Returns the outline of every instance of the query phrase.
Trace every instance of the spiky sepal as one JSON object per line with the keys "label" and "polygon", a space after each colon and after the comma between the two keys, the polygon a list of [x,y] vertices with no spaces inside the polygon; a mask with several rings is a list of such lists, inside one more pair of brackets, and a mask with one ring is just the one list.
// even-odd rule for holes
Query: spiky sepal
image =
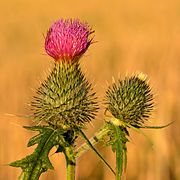
{"label": "spiky sepal", "polygon": [[139,74],[128,78],[127,77],[123,80],[119,80],[117,85],[115,83],[107,90],[106,95],[107,110],[117,119],[122,122],[129,124],[135,127],[141,127],[146,119],[148,118],[151,113],[154,104],[153,101],[153,94],[151,93],[151,89],[146,80],[145,75],[143,78],[143,74]]}
{"label": "spiky sepal", "polygon": [[53,69],[45,82],[41,84],[41,85],[37,92],[37,96],[34,97],[32,104],[32,109],[33,107],[35,121],[45,121],[49,124],[59,128],[65,129],[80,128],[86,123],[84,122],[89,122],[94,116],[97,109],[97,104],[95,100],[96,99],[95,95],[92,91],[91,85],[86,79],[80,68],[78,63],[69,63],[66,61],[62,61],[55,64]]}
{"label": "spiky sepal", "polygon": [[19,179],[28,180],[38,180],[41,174],[49,169],[53,169],[53,167],[50,161],[48,156],[50,151],[53,147],[57,145],[63,149],[66,147],[71,146],[65,141],[64,136],[65,138],[64,133],[66,133],[62,130],[56,130],[47,126],[34,126],[30,127],[25,127],[25,128],[33,131],[37,131],[40,133],[30,139],[27,146],[29,147],[38,144],[38,145],[33,153],[20,160],[10,163],[10,166],[23,168],[22,169],[22,173]]}

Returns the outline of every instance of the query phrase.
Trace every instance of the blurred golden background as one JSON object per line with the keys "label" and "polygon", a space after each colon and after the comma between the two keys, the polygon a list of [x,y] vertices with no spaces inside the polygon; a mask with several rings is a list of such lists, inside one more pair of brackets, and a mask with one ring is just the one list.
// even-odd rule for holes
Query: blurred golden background
{"label": "blurred golden background", "polygon": [[[156,109],[148,125],[160,125],[165,124],[171,121],[175,121],[174,124],[167,128],[159,130],[143,130],[153,142],[153,148],[143,136],[132,131],[131,136],[130,143],[128,143],[128,155],[127,180],[180,180],[180,100],[179,96],[180,86],[180,0],[154,0],[150,1],[142,0],[94,0],[88,1],[78,0],[74,1],[42,0],[35,1],[31,0],[0,0],[0,6],[0,99],[0,180],[13,180],[17,179],[20,173],[20,169],[9,167],[7,164],[23,157],[32,151],[34,148],[26,148],[27,141],[33,134],[22,128],[22,126],[31,124],[31,120],[8,115],[5,113],[26,115],[30,114],[27,104],[31,101],[33,94],[39,83],[47,72],[52,63],[52,59],[45,54],[44,49],[44,37],[50,25],[59,18],[79,18],[89,23],[95,31],[95,39],[97,42],[92,45],[82,59],[82,67],[87,77],[92,84],[97,92],[100,101],[102,101],[107,84],[110,84],[113,76],[117,79],[133,72],[141,71],[147,74],[156,96]],[[77,180],[109,180],[113,179],[113,175],[96,157],[93,152],[88,152],[79,159],[77,163]],[[65,161],[63,155],[59,154],[53,155],[53,151],[50,156],[51,160],[54,165],[55,171],[50,170],[42,175],[41,180],[55,180],[60,179],[65,180]],[[98,113],[97,119],[93,121],[86,133],[91,136],[95,130],[103,124],[103,110]],[[115,165],[114,155],[109,148],[104,148],[98,144],[98,148],[111,164]]]}

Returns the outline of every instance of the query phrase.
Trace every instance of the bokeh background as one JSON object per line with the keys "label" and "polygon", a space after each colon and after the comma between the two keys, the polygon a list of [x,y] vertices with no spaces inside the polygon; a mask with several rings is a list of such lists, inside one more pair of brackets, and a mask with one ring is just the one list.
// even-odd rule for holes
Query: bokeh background
{"label": "bokeh background", "polygon": [[[130,141],[128,144],[128,165],[126,175],[128,180],[180,180],[180,100],[179,96],[180,88],[180,0],[153,0],[149,1],[145,0],[94,0],[88,1],[78,0],[74,1],[52,0],[0,0],[0,180],[16,180],[22,170],[10,167],[9,168],[8,163],[21,158],[33,151],[34,148],[26,148],[27,141],[34,134],[22,128],[22,126],[32,124],[31,120],[7,114],[23,115],[30,114],[28,104],[31,100],[35,89],[39,86],[39,81],[43,80],[52,64],[52,59],[45,54],[44,49],[44,37],[49,26],[56,20],[60,18],[79,18],[89,23],[95,30],[95,39],[97,42],[92,45],[82,59],[81,65],[87,77],[94,87],[101,103],[107,86],[112,82],[112,76],[116,79],[123,78],[126,74],[130,74],[141,71],[147,74],[156,97],[156,109],[147,125],[160,125],[165,124],[171,121],[175,121],[174,124],[167,128],[159,130],[143,130],[153,143],[153,148],[150,144],[143,136],[132,131]],[[109,180],[113,179],[113,175],[96,157],[93,152],[89,152],[78,160],[77,167],[77,180]],[[41,180],[55,180],[60,179],[65,180],[66,176],[65,169],[65,161],[63,155],[51,152],[50,155],[51,160],[55,167],[55,171],[50,170],[42,175]],[[103,110],[101,110],[86,132],[90,137],[96,129],[103,124]],[[114,155],[109,148],[105,148],[99,145],[97,147],[111,164],[115,167]]]}

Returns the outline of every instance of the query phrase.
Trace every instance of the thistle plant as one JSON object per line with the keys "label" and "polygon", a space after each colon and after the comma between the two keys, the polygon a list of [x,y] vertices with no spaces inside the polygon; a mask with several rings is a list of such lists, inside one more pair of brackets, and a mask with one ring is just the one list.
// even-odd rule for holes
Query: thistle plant
{"label": "thistle plant", "polygon": [[[93,150],[96,154],[114,174],[117,180],[121,179],[123,172],[126,168],[127,160],[127,150],[126,143],[128,142],[129,134],[128,129],[131,128],[139,132],[141,128],[161,128],[166,126],[154,127],[144,126],[145,121],[149,118],[154,106],[152,92],[146,76],[142,73],[128,77],[113,84],[106,91],[105,103],[104,124],[95,134],[92,138],[88,139],[83,131],[87,123],[94,119],[98,108],[98,103],[96,95],[81,69],[80,64],[80,59],[87,50],[93,41],[93,37],[91,36],[94,32],[87,23],[83,23],[77,19],[60,19],[53,24],[48,31],[45,40],[45,50],[48,55],[52,57],[54,61],[54,65],[47,78],[40,85],[31,103],[31,109],[33,112],[33,118],[36,126],[24,126],[26,129],[39,132],[40,133],[30,139],[27,146],[29,147],[37,144],[35,151],[31,154],[20,160],[14,162],[9,165],[22,168],[22,172],[19,179],[24,180],[35,180],[39,179],[40,175],[53,167],[49,159],[49,153],[53,146],[57,148],[56,153],[64,153],[66,160],[67,180],[75,180],[75,171],[76,159],[88,150]],[[94,145],[101,141],[107,146],[111,146],[116,155],[116,170],[113,169],[97,150]],[[78,137],[82,137],[86,142],[79,147],[76,147],[76,141]]]}
{"label": "thistle plant", "polygon": [[82,128],[85,127],[85,124],[93,119],[98,108],[95,94],[92,89],[91,85],[85,77],[80,67],[79,62],[80,57],[84,54],[92,42],[92,38],[89,37],[93,32],[88,25],[77,20],[70,19],[66,20],[60,19],[51,26],[47,33],[45,41],[45,50],[54,60],[54,66],[46,80],[39,87],[36,95],[32,101],[31,106],[34,114],[33,118],[36,123],[41,124],[33,127],[24,127],[34,131],[39,131],[38,135],[30,139],[28,146],[39,144],[33,154],[21,160],[11,163],[11,166],[21,167],[23,171],[20,179],[38,179],[40,175],[48,169],[52,169],[53,167],[48,158],[48,154],[52,147],[57,146],[57,152],[63,152],[65,155],[67,163],[67,179],[74,179],[75,175],[74,171],[75,169],[75,155],[74,150],[75,146],[75,142]]}

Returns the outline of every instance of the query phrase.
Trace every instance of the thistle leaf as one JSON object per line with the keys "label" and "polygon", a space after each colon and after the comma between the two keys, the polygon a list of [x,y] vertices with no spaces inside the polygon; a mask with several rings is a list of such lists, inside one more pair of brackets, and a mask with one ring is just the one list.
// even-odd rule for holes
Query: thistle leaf
{"label": "thistle leaf", "polygon": [[127,137],[129,134],[126,128],[122,126],[117,126],[111,123],[106,122],[109,129],[108,136],[110,138],[108,142],[107,141],[107,145],[111,145],[112,147],[112,151],[116,153],[116,179],[121,179],[122,173],[126,170],[127,160],[127,151],[126,144],[128,141]]}
{"label": "thistle leaf", "polygon": [[123,167],[124,163],[126,164],[126,162],[124,162],[124,155],[124,153],[126,157],[126,144],[122,141],[127,137],[123,134],[125,133],[117,126],[114,126],[114,128],[116,136],[116,140],[114,144],[113,144],[115,152],[116,152],[116,179],[121,179],[117,177],[121,177],[123,172]]}
{"label": "thistle leaf", "polygon": [[23,173],[22,171],[21,177],[24,180],[34,180],[38,179],[41,174],[49,169],[53,169],[53,167],[50,161],[48,156],[51,149],[56,145],[65,145],[64,140],[62,135],[64,131],[60,130],[55,130],[49,127],[45,126],[37,126],[29,127],[25,126],[26,129],[39,132],[39,134],[35,136],[30,139],[27,146],[29,147],[38,144],[38,145],[32,154],[27,156],[24,158],[11,163],[9,165],[14,167],[18,167],[22,168]]}

